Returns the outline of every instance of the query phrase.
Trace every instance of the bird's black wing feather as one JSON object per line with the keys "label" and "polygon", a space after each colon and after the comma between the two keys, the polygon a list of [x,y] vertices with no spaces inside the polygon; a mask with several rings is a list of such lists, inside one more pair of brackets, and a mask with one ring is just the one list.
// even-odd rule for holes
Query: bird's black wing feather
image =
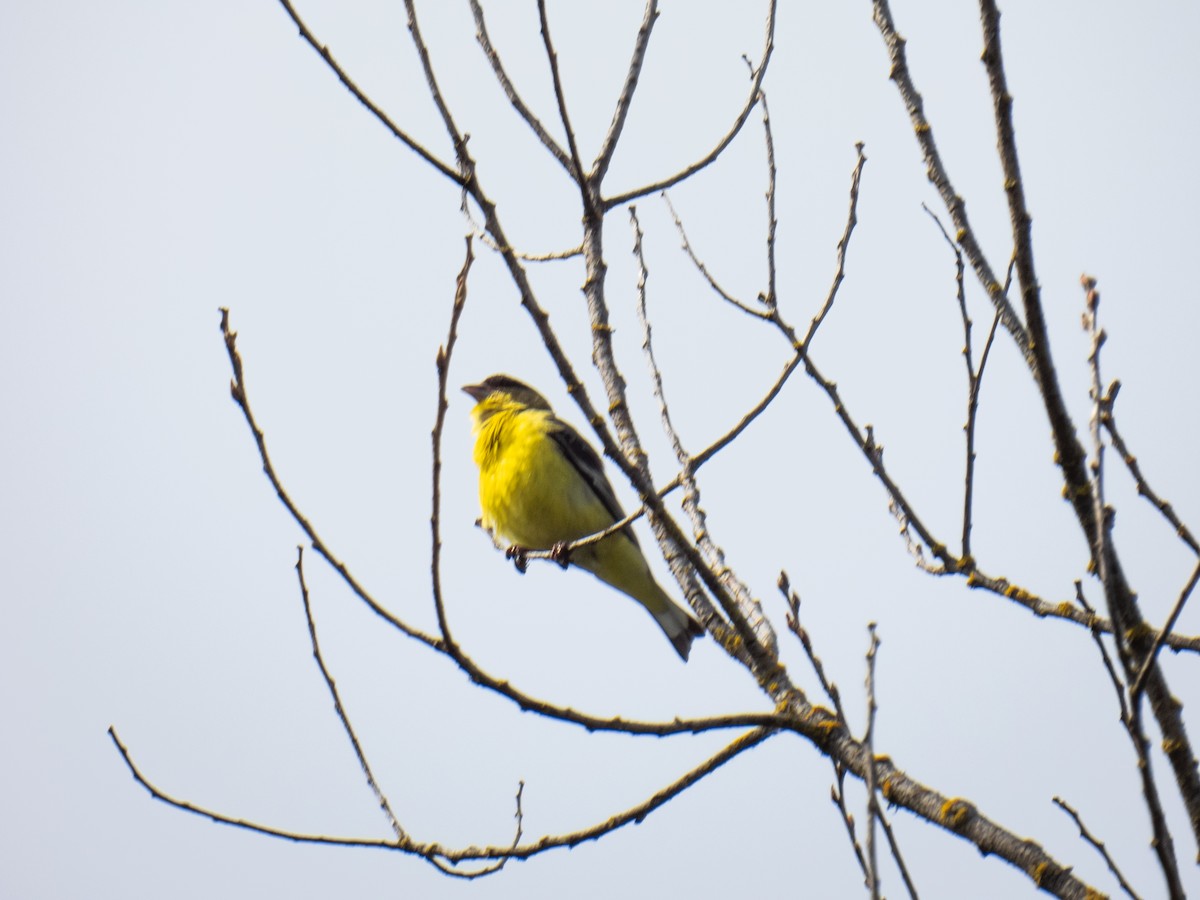
{"label": "bird's black wing feather", "polygon": [[[567,460],[572,464],[612,516],[614,522],[624,517],[625,515],[607,478],[604,473],[602,460],[594,448],[569,425],[556,418],[550,430],[550,437],[558,444]],[[632,530],[627,528],[623,530],[636,545],[637,542]]]}

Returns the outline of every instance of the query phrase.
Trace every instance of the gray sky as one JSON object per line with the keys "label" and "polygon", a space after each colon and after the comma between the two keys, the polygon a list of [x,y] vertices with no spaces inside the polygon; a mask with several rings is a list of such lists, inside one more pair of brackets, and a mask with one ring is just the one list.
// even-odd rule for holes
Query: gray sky
{"label": "gray sky", "polygon": [[[742,757],[638,826],[467,885],[394,853],[292,845],[213,824],[155,802],[130,779],[104,730],[114,724],[148,777],[181,799],[277,827],[334,835],[387,837],[312,661],[293,566],[300,533],[271,492],[229,388],[217,306],[231,307],[253,404],[286,485],[329,543],[385,606],[423,628],[434,628],[428,571],[429,434],[435,403],[434,353],[444,337],[465,226],[453,186],[404,149],[341,87],[273,2],[7,4],[0,8],[0,418],[0,598],[0,704],[8,724],[0,768],[0,895],[17,898],[698,896],[756,893],[855,897],[861,880],[829,793],[830,766],[808,743],[783,735]],[[775,577],[785,567],[804,599],[803,617],[857,727],[862,724],[866,622],[880,623],[878,748],[913,776],[1037,841],[1101,890],[1117,889],[1051,796],[1073,803],[1145,897],[1162,895],[1127,739],[1090,635],[913,568],[880,489],[816,386],[799,374],[745,438],[701,472],[713,535],[783,629]],[[1117,416],[1150,480],[1195,528],[1200,521],[1196,452],[1196,225],[1200,11],[1185,4],[1037,3],[1005,3],[1004,40],[1041,283],[1059,371],[1077,427],[1089,416],[1080,272],[1101,281],[1105,377],[1123,380]],[[866,142],[867,162],[845,285],[812,351],[858,421],[873,423],[892,471],[933,529],[955,548],[960,524],[965,387],[951,253],[919,204],[938,208],[866,4],[783,5],[768,88],[779,164],[779,291],[784,314],[800,327],[818,310],[834,270],[856,140]],[[381,623],[310,553],[306,569],[324,650],[376,771],[413,836],[452,845],[509,841],[517,780],[523,779],[526,837],[583,827],[627,807],[724,745],[730,735],[654,739],[596,735],[522,714]],[[466,397],[454,394],[445,436],[444,581],[456,636],[488,670],[546,698],[599,714],[659,718],[763,708],[755,686],[707,640],[683,667],[644,612],[581,572],[537,564],[521,579],[479,532]],[[1054,601],[1068,600],[1088,554],[1060,493],[1044,414],[1010,338],[997,336],[980,411],[975,553],[982,566]],[[677,424],[691,449],[704,447],[762,395],[788,357],[784,341],[716,298],[689,266],[661,199],[637,203],[646,237],[650,316]],[[665,3],[628,128],[606,184],[611,194],[654,180],[701,156],[735,116],[748,87],[741,55],[761,53],[762,16],[717,3]],[[578,201],[557,165],[515,120],[477,48],[467,4],[425,4],[421,19],[448,97],[514,242],[529,253],[565,249],[578,241]],[[1004,266],[1010,240],[974,6],[906,1],[893,6],[942,153],[993,266]],[[698,251],[729,290],[751,300],[764,286],[764,144],[757,114],[720,162],[671,194]],[[363,88],[436,153],[453,158],[420,77],[399,2],[310,2],[300,11]],[[541,387],[564,416],[582,425],[496,257],[480,249],[451,375],[455,386],[503,370]],[[642,7],[625,3],[550,5],[569,103],[586,160],[606,130]],[[1026,877],[898,810],[891,815],[922,897],[1031,897]],[[1161,624],[1194,562],[1107,456],[1122,553],[1149,621]],[[640,355],[628,213],[608,219],[609,301],[642,435],[660,481],[674,474]],[[556,122],[534,4],[491,4],[489,27],[515,81],[546,122]],[[596,398],[580,264],[533,266],[533,285]],[[1193,843],[1162,757],[1155,757],[1186,882],[1200,890]],[[1188,710],[1200,700],[1195,657],[1164,656],[1166,676]],[[796,642],[781,634],[790,671],[807,691],[817,688]],[[977,349],[991,317],[981,291],[969,285]],[[904,895],[893,869],[883,870],[886,894]],[[1200,632],[1195,602],[1177,630]]]}

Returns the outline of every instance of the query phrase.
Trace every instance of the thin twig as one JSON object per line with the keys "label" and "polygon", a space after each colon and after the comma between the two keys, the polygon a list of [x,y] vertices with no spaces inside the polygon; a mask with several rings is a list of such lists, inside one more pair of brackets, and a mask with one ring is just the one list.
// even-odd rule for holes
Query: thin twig
{"label": "thin twig", "polygon": [[[776,194],[777,172],[772,128],[766,92],[760,89],[760,98],[762,109],[768,180],[766,196],[767,229],[766,248],[768,285],[763,300],[768,309],[778,306],[777,290],[776,235],[778,222],[776,214]],[[746,58],[747,66],[751,63]]]}
{"label": "thin twig", "polygon": [[457,170],[438,158],[399,127],[357,85],[334,58],[326,45],[320,43],[296,11],[290,0],[279,0],[284,9],[297,27],[302,38],[320,55],[342,83],[364,107],[365,107],[396,137],[444,176],[461,186],[465,183],[463,175]]}
{"label": "thin twig", "polygon": [[464,205],[466,193],[470,193],[475,176],[474,167],[467,149],[467,137],[458,128],[443,95],[435,74],[427,44],[423,40],[415,7],[415,0],[404,0],[407,16],[407,26],[424,73],[428,90],[454,147],[460,174],[460,183],[464,189]]}
{"label": "thin twig", "polygon": [[593,195],[586,177],[578,150],[575,133],[569,115],[559,69],[557,52],[554,47],[550,31],[545,0],[538,0],[537,4],[544,47],[550,68],[553,86],[561,122],[565,130],[570,154],[572,176],[581,190],[582,201],[585,209],[591,210],[593,206]]}
{"label": "thin twig", "polygon": [[398,840],[405,841],[408,837],[393,810],[388,799],[376,780],[354,729],[347,715],[338,690],[325,662],[321,651],[311,607],[310,597],[304,574],[303,559],[303,546],[297,546],[296,569],[313,656],[333,700],[335,712],[349,740],[367,782]]}
{"label": "thin twig", "polygon": [[438,391],[434,427],[431,433],[431,479],[432,489],[430,526],[431,530],[431,550],[430,565],[434,604],[439,629],[447,652],[456,660],[463,655],[451,633],[440,584],[440,562],[442,545],[440,535],[441,476],[442,466],[440,448],[448,407],[447,391],[450,365],[458,333],[458,326],[468,294],[468,278],[474,259],[472,240],[467,236],[465,243],[465,259],[457,276],[446,342],[438,348],[435,360],[438,383]]}
{"label": "thin twig", "polygon": [[[439,857],[434,856],[427,859],[444,874],[466,880],[473,880],[500,871],[507,863],[511,857],[505,856],[490,864],[467,871],[458,868],[459,863],[451,861],[444,861]],[[515,810],[514,814],[515,826],[512,848],[518,847],[524,832],[523,794],[525,786],[524,780],[519,780],[515,798]]]}
{"label": "thin twig", "polygon": [[764,49],[758,65],[755,69],[753,82],[746,101],[729,130],[705,156],[695,162],[667,177],[603,200],[603,207],[606,211],[648,195],[663,191],[685,180],[714,162],[725,150],[741,130],[758,100],[760,89],[773,53],[777,0],[770,0],[766,20]]}
{"label": "thin twig", "polygon": [[849,196],[849,208],[845,227],[837,245],[837,264],[833,279],[820,310],[812,319],[803,338],[798,337],[795,329],[782,318],[777,305],[772,309],[770,318],[791,344],[793,354],[770,389],[734,426],[695,457],[697,467],[704,464],[740,435],[770,404],[779,393],[790,376],[802,363],[807,364],[809,349],[817,331],[831,310],[845,276],[845,265],[851,237],[857,222],[857,206],[863,169],[866,161],[863,143],[856,144],[857,160],[852,172]]}
{"label": "thin twig", "polygon": [[877,817],[887,839],[891,853],[911,900],[918,900],[918,894],[902,855],[890,821],[880,809]]}
{"label": "thin twig", "polygon": [[468,0],[476,25],[476,38],[486,57],[501,88],[518,114],[567,173],[575,178],[571,158],[548,132],[539,119],[524,102],[508,75],[503,65],[498,52],[492,44],[487,28],[483,10],[479,0]]}
{"label": "thin twig", "polygon": [[[1115,555],[1111,545],[1112,514],[1104,502],[1104,446],[1101,425],[1104,396],[1102,386],[1100,357],[1106,334],[1099,324],[1098,313],[1100,298],[1094,278],[1085,276],[1080,280],[1086,293],[1083,323],[1091,338],[1088,360],[1091,377],[1090,393],[1093,401],[1090,428],[1093,445],[1089,468],[1095,521],[1093,558],[1097,576],[1111,605],[1120,593],[1114,571]],[[1156,667],[1154,656],[1146,653],[1144,672],[1135,676],[1139,658],[1123,630],[1115,630],[1113,638],[1129,684],[1129,714],[1125,724],[1138,757],[1138,771],[1142,781],[1144,797],[1154,833],[1152,844],[1172,898],[1183,898],[1184,894],[1172,837],[1163,810],[1152,772],[1148,741],[1143,727],[1140,694],[1133,691],[1136,682],[1138,688]]]}
{"label": "thin twig", "polygon": [[[1130,720],[1124,685],[1101,637],[1101,629],[1094,624],[1090,630],[1095,643],[1101,655],[1102,661],[1109,676],[1119,703],[1122,724],[1127,724]],[[1081,581],[1077,579],[1074,583],[1077,603],[1091,616],[1095,616],[1095,611],[1088,602],[1084,594]]]}
{"label": "thin twig", "polygon": [[1129,884],[1108,852],[1104,843],[1091,834],[1074,808],[1060,797],[1056,796],[1051,800],[1073,819],[1080,832],[1081,837],[1095,848],[1100,854],[1124,891],[1133,900],[1140,900],[1139,896]]}
{"label": "thin twig", "polygon": [[1113,409],[1115,398],[1120,386],[1120,381],[1114,381],[1106,392],[1104,407],[1102,414],[1102,422],[1111,439],[1113,448],[1119,453],[1135,482],[1138,494],[1146,498],[1174,528],[1176,534],[1195,554],[1200,555],[1200,544],[1186,524],[1178,517],[1172,505],[1152,489],[1143,474],[1137,459],[1130,451],[1117,426]]}
{"label": "thin twig", "polygon": [[651,32],[658,17],[657,0],[647,0],[642,20],[639,27],[630,61],[610,126],[603,139],[588,180],[597,185],[601,184],[606,175],[622,133],[635,91],[640,81],[641,72],[648,49]]}
{"label": "thin twig", "polygon": [[864,883],[869,885],[871,880],[870,868],[862,847],[856,835],[856,823],[853,815],[849,810],[846,800],[844,780],[846,772],[845,768],[834,762],[835,782],[831,787],[831,800],[838,809],[847,832],[847,836],[864,877]]}
{"label": "thin twig", "polygon": [[879,644],[875,622],[869,622],[868,627],[870,638],[869,647],[866,655],[867,671],[865,683],[867,707],[867,724],[863,742],[868,757],[865,783],[867,798],[866,852],[868,889],[873,900],[880,900],[880,883],[875,838],[876,821],[880,814],[877,793],[874,745],[874,732],[877,707],[875,695],[875,666]]}
{"label": "thin twig", "polygon": [[833,704],[838,720],[844,727],[849,727],[840,698],[840,693],[835,683],[827,678],[822,661],[817,655],[809,633],[801,623],[799,614],[801,602],[798,592],[793,589],[786,571],[781,571],[776,585],[788,604],[789,609],[786,618],[789,629],[799,640],[824,692]]}
{"label": "thin twig", "polygon": [[[1000,318],[999,311],[995,313],[977,369],[974,360],[972,349],[972,322],[966,304],[964,271],[965,267],[962,251],[953,241],[939,218],[926,204],[922,203],[922,207],[936,225],[955,257],[956,296],[964,331],[963,355],[968,379],[968,409],[964,430],[966,442],[966,455],[963,500],[963,519],[961,543],[961,554],[964,559],[972,558],[971,545],[975,467],[976,463],[975,440],[978,405],[983,374]],[[1011,261],[1004,288],[1007,293],[1013,265]]]}
{"label": "thin twig", "polygon": [[[655,357],[646,299],[646,287],[649,273],[644,254],[643,237],[635,206],[631,205],[629,211],[634,237],[633,253],[637,262],[638,277],[636,286],[637,312],[643,335],[642,347],[652,379],[654,394],[658,403],[663,427],[681,468],[679,477],[684,489],[684,511],[692,519],[694,534],[703,533],[703,512],[698,506],[699,492],[690,458],[672,421],[662,382],[662,376]],[[704,604],[695,610],[706,625],[710,622],[717,626],[725,625],[697,585],[685,586],[685,590],[691,601],[704,600]],[[730,636],[718,639],[724,643]]]}
{"label": "thin twig", "polygon": [[[1090,394],[1093,402],[1090,426],[1093,446],[1088,468],[1090,472],[1091,496],[1094,507],[1093,516],[1097,524],[1092,550],[1095,572],[1107,595],[1113,592],[1109,569],[1111,558],[1111,532],[1112,516],[1104,501],[1104,445],[1101,428],[1101,413],[1103,402],[1100,369],[1101,349],[1107,337],[1098,322],[1099,293],[1096,289],[1094,279],[1086,278],[1083,283],[1086,293],[1086,308],[1082,324],[1091,337],[1088,359],[1091,382]],[[1131,665],[1130,651],[1123,634],[1118,630],[1114,635],[1119,657],[1128,672]]]}
{"label": "thin twig", "polygon": [[243,363],[236,344],[237,333],[230,328],[229,309],[222,306],[220,326],[233,372],[230,388],[232,397],[241,410],[256,443],[263,470],[279,498],[294,520],[306,534],[314,550],[323,557],[357,596],[375,613],[401,632],[435,650],[444,650],[441,640],[410,625],[385,609],[359,584],[346,565],[337,558],[317,533],[313,525],[300,511],[283,485],[268,454],[265,437],[252,412],[246,387]]}
{"label": "thin twig", "polygon": [[[412,840],[341,837],[299,832],[262,825],[248,820],[235,818],[172,796],[159,788],[140,771],[114,729],[110,727],[107,732],[134,780],[148,790],[153,797],[173,807],[222,824],[298,843],[398,851],[455,864],[472,860],[527,859],[555,848],[576,846],[587,841],[594,840],[628,825],[637,823],[741,754],[763,742],[778,732],[765,728],[746,732],[715,754],[642,802],[595,825],[568,833],[543,837],[532,843],[451,848],[432,842],[420,842]],[[479,877],[473,873],[446,871],[464,877]],[[518,828],[523,820],[518,817]]]}
{"label": "thin twig", "polygon": [[904,40],[897,31],[887,0],[872,0],[874,20],[887,47],[891,64],[889,77],[896,85],[908,113],[924,158],[926,172],[950,214],[955,230],[955,239],[961,247],[991,301],[1000,313],[1004,324],[1029,364],[1033,365],[1028,335],[982,250],[967,217],[965,201],[954,189],[934,140],[932,127],[924,114],[923,101],[913,82],[908,68]]}
{"label": "thin twig", "polygon": [[682,240],[682,248],[698,271],[707,282],[714,292],[729,304],[754,317],[766,320],[770,320],[770,312],[765,309],[755,308],[732,295],[719,284],[709,270],[707,266],[699,257],[693,248],[681,219],[673,204],[669,194],[665,190],[662,195]]}
{"label": "thin twig", "polygon": [[1172,900],[1183,900],[1186,896],[1182,883],[1174,850],[1174,844],[1154,777],[1149,743],[1142,721],[1142,704],[1130,705],[1130,719],[1125,724],[1137,756],[1137,771],[1141,782],[1144,800],[1151,821],[1153,836],[1151,844],[1163,873],[1168,893]]}
{"label": "thin twig", "polygon": [[1131,702],[1136,704],[1145,686],[1146,680],[1167,637],[1182,612],[1200,577],[1200,563],[1198,563],[1182,590],[1163,627],[1157,634],[1148,654],[1130,688]]}
{"label": "thin twig", "polygon": [[[643,236],[635,207],[630,205],[630,216],[634,234],[634,254],[638,264],[637,311],[643,334],[643,348],[652,380],[654,393],[659,405],[663,427],[681,468],[680,475],[684,490],[682,506],[690,521],[697,545],[713,570],[720,573],[725,586],[738,605],[760,644],[773,656],[777,655],[777,637],[758,600],[751,594],[747,585],[734,577],[726,562],[723,549],[713,540],[705,512],[700,505],[700,491],[694,475],[693,462],[672,422],[659,368],[654,353],[646,296],[647,267],[644,255]],[[696,610],[706,622],[714,618],[715,610],[709,606]]]}

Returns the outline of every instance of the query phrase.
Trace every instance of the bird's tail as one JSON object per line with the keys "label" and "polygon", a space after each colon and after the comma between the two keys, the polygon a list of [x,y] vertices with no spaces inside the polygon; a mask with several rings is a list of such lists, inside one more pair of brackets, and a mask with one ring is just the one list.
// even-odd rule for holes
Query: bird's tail
{"label": "bird's tail", "polygon": [[649,604],[645,604],[682,659],[687,662],[693,639],[704,634],[704,629],[700,622],[664,594],[665,605],[660,609],[651,608]]}
{"label": "bird's tail", "polygon": [[689,611],[680,605],[657,584],[635,541],[627,535],[617,534],[597,544],[583,548],[573,556],[571,561],[639,602],[654,618],[683,660],[687,661],[693,639],[704,634],[704,627]]}

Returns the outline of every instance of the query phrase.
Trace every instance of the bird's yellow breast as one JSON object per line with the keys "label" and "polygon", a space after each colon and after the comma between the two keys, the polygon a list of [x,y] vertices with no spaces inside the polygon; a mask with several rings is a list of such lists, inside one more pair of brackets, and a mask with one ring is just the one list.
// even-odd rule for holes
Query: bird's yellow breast
{"label": "bird's yellow breast", "polygon": [[474,457],[480,471],[480,497],[483,524],[499,539],[529,549],[548,549],[558,542],[572,540],[604,529],[614,521],[611,514],[566,457],[550,434],[552,413],[542,410],[525,409],[499,411],[477,424]]}

